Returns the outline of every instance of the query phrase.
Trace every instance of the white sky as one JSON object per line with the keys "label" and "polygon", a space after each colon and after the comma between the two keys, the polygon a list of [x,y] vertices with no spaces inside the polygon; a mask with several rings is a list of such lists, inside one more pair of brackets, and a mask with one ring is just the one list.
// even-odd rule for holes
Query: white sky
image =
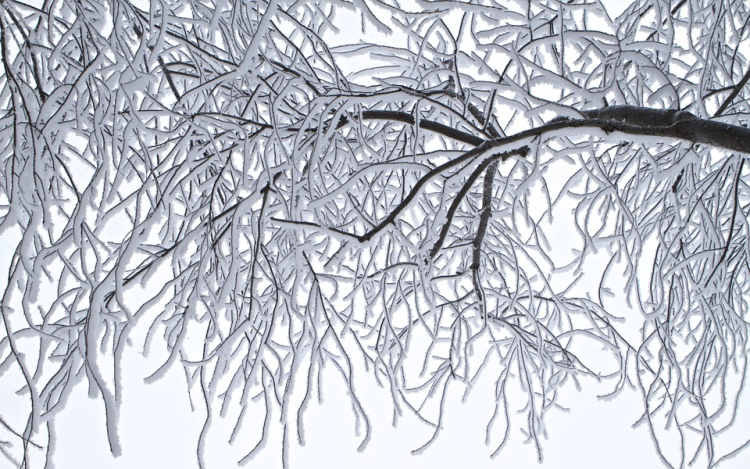
{"label": "white sky", "polygon": [[626,10],[633,2],[633,0],[601,0],[610,15],[613,20]]}

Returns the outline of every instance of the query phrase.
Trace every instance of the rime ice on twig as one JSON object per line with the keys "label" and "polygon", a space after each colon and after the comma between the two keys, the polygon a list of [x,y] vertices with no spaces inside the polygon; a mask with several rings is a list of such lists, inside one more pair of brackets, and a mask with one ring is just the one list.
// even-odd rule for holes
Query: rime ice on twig
{"label": "rime ice on twig", "polygon": [[[743,2],[681,1],[670,10],[668,2],[637,1],[613,24],[599,2],[420,2],[418,11],[392,1],[159,1],[146,13],[123,1],[47,1],[42,10],[7,0],[0,2],[0,235],[11,240],[8,282],[2,297],[3,334],[0,340],[0,383],[22,383],[17,394],[29,417],[23,422],[0,418],[0,456],[21,468],[46,455],[54,460],[54,420],[75,385],[85,380],[91,396],[103,399],[110,450],[121,453],[118,419],[122,402],[122,360],[137,321],[149,322],[142,352],[165,351],[145,382],[156,382],[177,366],[184,368],[192,406],[207,410],[196,448],[200,467],[208,467],[207,446],[218,439],[222,422],[231,422],[230,445],[241,446],[241,465],[263,451],[275,430],[282,434],[282,465],[288,465],[291,445],[306,443],[306,409],[323,398],[322,379],[338,379],[346,389],[362,451],[370,440],[373,417],[361,390],[372,376],[392,397],[393,422],[408,411],[434,431],[417,453],[439,440],[451,385],[462,387],[466,396],[485,379],[495,385],[494,413],[484,422],[489,453],[494,456],[520,431],[542,459],[546,414],[557,407],[560,387],[588,376],[611,383],[609,398],[629,388],[639,388],[645,405],[642,417],[666,466],[678,467],[701,458],[709,466],[737,453],[716,443],[733,425],[747,367],[749,274],[748,201],[748,60],[743,54],[749,11]],[[334,47],[346,8],[353,8],[374,40]],[[642,312],[640,334],[631,334],[611,307],[610,295],[628,301],[634,316]],[[615,366],[603,371],[600,358],[578,353],[594,343]],[[677,433],[678,448],[667,447],[666,433]]]}

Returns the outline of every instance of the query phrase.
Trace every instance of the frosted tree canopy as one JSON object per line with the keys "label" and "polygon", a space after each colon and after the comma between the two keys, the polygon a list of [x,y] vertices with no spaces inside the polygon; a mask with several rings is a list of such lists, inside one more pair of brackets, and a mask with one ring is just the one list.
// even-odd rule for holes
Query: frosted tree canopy
{"label": "frosted tree canopy", "polygon": [[[120,443],[121,363],[127,352],[152,357],[147,383],[154,383],[175,367],[184,371],[184,392],[205,420],[194,449],[200,467],[211,467],[203,449],[222,423],[230,428],[223,444],[242,447],[241,466],[263,451],[276,451],[286,467],[289,445],[305,444],[305,411],[316,402],[326,379],[345,384],[363,452],[372,436],[371,407],[363,396],[364,378],[374,379],[390,400],[393,423],[413,414],[434,431],[416,455],[440,440],[448,387],[459,387],[467,400],[479,383],[492,383],[495,393],[484,422],[488,459],[503,450],[511,434],[521,433],[539,459],[543,459],[546,414],[559,411],[558,389],[599,381],[610,400],[628,391],[639,394],[643,412],[631,421],[648,428],[664,467],[712,467],[745,451],[750,442],[747,425],[737,419],[748,368],[750,149],[750,10],[741,0],[638,0],[613,19],[598,0],[346,1],[155,0],[139,7],[126,0],[48,0],[38,9],[13,0],[0,1],[0,252],[9,273],[2,289],[0,349],[0,460],[20,468],[53,467],[56,420],[78,385],[103,404],[110,453],[137,451]],[[273,426],[284,428],[283,451],[265,444]],[[24,419],[4,417],[11,408],[23,410]]]}

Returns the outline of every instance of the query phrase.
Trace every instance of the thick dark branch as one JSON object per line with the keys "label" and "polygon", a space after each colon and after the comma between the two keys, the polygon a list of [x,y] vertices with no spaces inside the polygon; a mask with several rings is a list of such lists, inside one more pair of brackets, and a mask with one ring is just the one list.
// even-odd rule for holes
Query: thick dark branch
{"label": "thick dark branch", "polygon": [[[420,128],[438,133],[452,139],[466,143],[475,146],[481,145],[485,140],[472,134],[461,131],[447,125],[432,121],[420,119],[419,124]],[[383,120],[388,120],[402,122],[412,125],[416,123],[413,115],[406,112],[382,110],[367,110],[362,112],[362,119]]]}
{"label": "thick dark branch", "polygon": [[[621,132],[632,135],[643,135],[679,139],[697,143],[701,143],[742,153],[750,154],[750,129],[705,119],[700,119],[688,112],[669,110],[657,110],[643,107],[629,106],[614,106],[606,108],[581,112],[583,119],[557,119],[545,125],[523,131],[508,137],[485,141],[443,125],[430,121],[421,121],[420,126],[468,143],[469,137],[478,141],[478,146],[457,158],[435,168],[420,178],[407,195],[385,219],[363,235],[355,235],[344,232],[336,228],[326,228],[349,236],[353,236],[360,242],[368,241],[394,221],[399,215],[414,199],[425,184],[437,175],[448,169],[485,153],[494,148],[506,146],[543,135],[548,132],[576,128],[598,128],[608,133]],[[407,113],[392,111],[364,111],[363,118],[389,119],[414,124],[413,117]],[[524,145],[492,156],[481,165],[499,159],[506,160],[515,154],[525,158],[530,148]],[[274,219],[281,222],[301,223],[290,220]],[[442,243],[444,236],[441,232],[437,245]],[[429,255],[434,256],[436,251],[434,246]],[[308,224],[314,227],[325,228],[314,224]],[[478,173],[470,177],[476,179]]]}
{"label": "thick dark branch", "polygon": [[453,218],[461,202],[478,178],[487,167],[491,163],[497,160],[498,154],[484,160],[469,177],[456,195],[447,213],[447,217],[446,221],[443,225],[439,234],[438,239],[433,246],[430,252],[430,257],[434,258],[442,246],[451,226]]}
{"label": "thick dark branch", "polygon": [[547,132],[569,128],[598,128],[608,133],[621,132],[632,135],[640,135],[679,139],[696,143],[700,143],[741,153],[750,154],[750,129],[707,119],[701,119],[688,112],[671,110],[661,110],[632,106],[614,106],[596,110],[582,111],[583,119],[560,119],[539,127],[527,130],[506,138],[491,141],[490,146],[500,146],[543,134]]}
{"label": "thick dark branch", "polygon": [[[449,162],[437,167],[429,172],[418,181],[406,196],[390,214],[370,231],[359,237],[360,242],[367,241],[390,224],[394,222],[397,217],[411,202],[417,195],[423,186],[434,177],[447,169],[468,159],[479,155],[488,150],[488,146],[484,144]],[[503,153],[493,155],[494,160],[500,159],[505,160],[514,155],[525,157],[529,150],[529,146],[522,146]]]}
{"label": "thick dark branch", "polygon": [[[688,112],[672,110],[663,110],[632,106],[613,106],[605,108],[580,112],[585,119],[559,119],[547,124],[506,137],[487,141],[490,148],[502,146],[541,135],[548,132],[570,128],[598,128],[608,133],[621,132],[632,135],[643,135],[678,139],[712,146],[743,153],[750,154],[750,129],[707,119],[701,119]],[[477,146],[486,141],[473,135],[433,121],[420,120],[420,127],[440,134],[450,138]],[[363,118],[393,120],[414,125],[414,116],[406,112],[369,110],[363,112]]]}
{"label": "thick dark branch", "polygon": [[491,214],[492,197],[495,173],[499,162],[495,157],[485,172],[482,202],[482,208],[480,214],[480,222],[474,239],[472,243],[472,263],[470,267],[472,274],[472,279],[480,310],[483,321],[486,325],[487,315],[484,294],[481,284],[479,271],[480,267],[481,253],[482,246]]}
{"label": "thick dark branch", "polygon": [[634,125],[654,127],[664,127],[672,125],[678,122],[698,119],[692,113],[680,111],[656,109],[633,106],[620,106],[612,106],[594,110],[582,111],[581,114],[588,118],[614,120]]}
{"label": "thick dark branch", "polygon": [[[378,233],[394,222],[398,216],[414,199],[419,193],[423,186],[433,178],[448,169],[483,154],[493,147],[492,142],[485,142],[479,146],[450,161],[439,166],[430,171],[417,181],[406,196],[394,209],[387,217],[369,231],[362,235],[358,235],[345,232],[337,228],[325,227],[313,223],[275,218],[270,218],[274,221],[330,230],[343,235],[354,237],[360,242],[365,242],[370,240]],[[524,145],[507,151],[502,153],[493,154],[487,161],[506,160],[515,155],[525,157],[529,151],[529,147]]]}
{"label": "thick dark branch", "polygon": [[686,0],[681,0],[671,11],[671,15],[675,15],[679,10],[686,2]]}
{"label": "thick dark branch", "polygon": [[[478,109],[473,104],[469,103],[467,106],[467,108],[472,115],[486,128],[486,132],[493,138],[498,138],[502,137],[501,135],[494,126],[491,121],[491,119],[486,116]],[[488,99],[490,107],[493,101],[489,100]]]}
{"label": "thick dark branch", "polygon": [[484,185],[483,190],[482,207],[480,215],[480,223],[475,237],[473,241],[473,255],[471,269],[478,270],[480,264],[481,248],[486,232],[488,223],[491,216],[491,211],[492,193],[494,182],[494,173],[496,173],[498,162],[495,157],[485,173]]}

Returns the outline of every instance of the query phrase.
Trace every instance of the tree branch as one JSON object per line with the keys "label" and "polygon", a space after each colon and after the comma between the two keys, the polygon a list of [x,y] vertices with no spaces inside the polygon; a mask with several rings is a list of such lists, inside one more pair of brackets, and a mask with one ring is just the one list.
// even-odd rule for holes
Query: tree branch
{"label": "tree branch", "polygon": [[[481,145],[485,140],[472,134],[458,130],[453,127],[429,120],[420,119],[419,124],[420,128],[438,133],[452,139],[466,143],[475,146]],[[367,110],[362,112],[363,119],[378,120],[389,120],[401,122],[413,125],[415,124],[415,117],[410,113],[397,111],[379,110]]]}
{"label": "tree branch", "polygon": [[713,117],[717,117],[721,115],[724,111],[732,102],[738,95],[750,79],[750,67],[747,71],[741,80],[734,88],[731,94],[729,95],[716,112]]}
{"label": "tree branch", "polygon": [[494,158],[492,162],[488,167],[485,173],[482,201],[482,208],[480,214],[480,222],[474,239],[472,243],[472,262],[471,267],[473,284],[484,325],[487,319],[485,298],[480,279],[479,272],[481,257],[481,249],[487,229],[488,224],[492,214],[491,210],[494,181],[494,177],[498,164],[498,159]]}
{"label": "tree branch", "polygon": [[[581,111],[583,119],[560,118],[538,127],[526,130],[510,136],[486,141],[476,136],[433,121],[420,120],[420,127],[471,145],[479,146],[486,142],[490,148],[502,146],[541,135],[548,132],[570,128],[598,128],[608,133],[619,132],[631,135],[653,136],[678,139],[712,146],[742,153],[750,154],[750,129],[708,119],[701,119],[686,111],[652,109],[647,107],[629,106],[612,106],[594,110]],[[363,119],[374,119],[393,120],[414,125],[414,117],[409,112],[369,110],[363,112]]]}
{"label": "tree branch", "polygon": [[639,135],[672,138],[713,146],[750,155],[750,129],[707,119],[701,119],[688,112],[672,110],[660,110],[634,106],[613,106],[595,110],[582,111],[583,119],[572,119],[564,118],[536,128],[527,130],[506,138],[491,141],[492,146],[503,145],[548,132],[568,128],[598,128],[608,133],[621,132],[631,135]]}
{"label": "tree branch", "polygon": [[450,228],[451,227],[453,218],[461,202],[478,178],[487,167],[490,164],[497,160],[498,156],[494,156],[484,160],[474,171],[469,177],[456,195],[447,213],[446,222],[443,224],[437,240],[434,244],[429,254],[431,258],[435,257],[442,246]]}
{"label": "tree branch", "polygon": [[[435,168],[420,178],[410,191],[388,216],[370,230],[362,235],[348,233],[336,228],[320,226],[314,223],[289,220],[285,220],[274,217],[270,218],[276,222],[289,223],[316,228],[325,229],[333,231],[343,235],[355,237],[360,242],[365,242],[370,240],[378,233],[395,221],[398,216],[413,200],[417,195],[422,187],[435,176],[450,168],[470,159],[478,156],[484,153],[493,147],[499,145],[493,145],[494,141],[488,141],[456,158]],[[524,145],[504,152],[495,154],[486,160],[487,164],[498,159],[506,160],[515,155],[525,157],[530,150],[528,146]]]}
{"label": "tree branch", "polygon": [[[421,188],[431,179],[443,171],[497,147],[505,146],[542,135],[548,132],[572,128],[598,128],[608,133],[617,131],[631,135],[642,135],[672,138],[698,143],[702,143],[742,153],[750,153],[750,129],[705,119],[701,119],[688,112],[671,110],[660,110],[634,106],[614,106],[581,112],[583,119],[561,118],[536,128],[526,130],[511,136],[485,141],[473,136],[432,121],[421,121],[419,126],[468,143],[480,142],[478,146],[457,158],[435,168],[424,175],[391,213],[377,225],[363,235],[350,234],[335,228],[326,228],[356,238],[360,242],[368,241],[394,221],[416,196]],[[365,111],[362,118],[389,119],[414,124],[413,115],[395,111]],[[525,145],[493,156],[482,163],[481,167],[498,159],[507,159],[514,155],[525,157],[530,148]],[[429,256],[434,258],[446,235],[442,231]],[[482,171],[478,169],[469,177],[473,183]],[[468,189],[464,187],[457,196],[459,200]],[[456,210],[452,205],[449,210],[449,216]],[[279,222],[298,222],[273,218]],[[325,228],[309,223],[311,227]]]}

